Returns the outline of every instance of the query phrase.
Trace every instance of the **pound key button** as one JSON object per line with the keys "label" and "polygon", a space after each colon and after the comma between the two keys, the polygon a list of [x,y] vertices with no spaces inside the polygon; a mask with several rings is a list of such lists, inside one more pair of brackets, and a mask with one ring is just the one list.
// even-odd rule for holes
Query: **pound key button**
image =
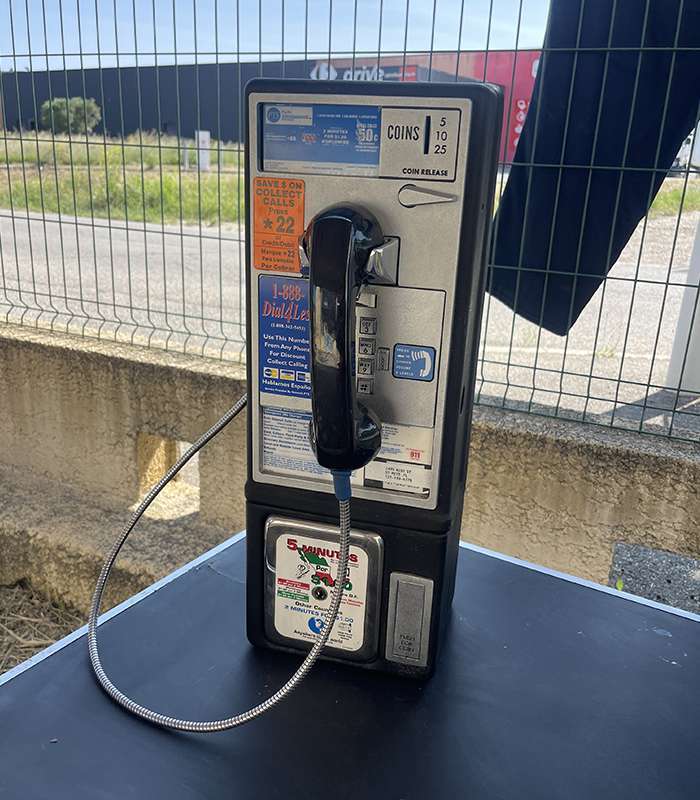
{"label": "pound key button", "polygon": [[369,378],[359,378],[357,381],[357,390],[358,394],[367,394],[365,395],[373,394],[373,379]]}
{"label": "pound key button", "polygon": [[364,335],[376,335],[377,331],[377,319],[369,317],[362,317],[360,320],[360,333]]}

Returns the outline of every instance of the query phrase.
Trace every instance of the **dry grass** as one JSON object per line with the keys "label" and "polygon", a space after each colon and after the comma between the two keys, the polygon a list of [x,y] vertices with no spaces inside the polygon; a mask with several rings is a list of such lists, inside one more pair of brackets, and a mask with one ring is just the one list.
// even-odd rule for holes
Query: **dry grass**
{"label": "dry grass", "polygon": [[25,660],[69,633],[84,624],[84,619],[72,610],[58,606],[49,602],[25,583],[20,583],[13,586],[0,586],[0,674]]}
{"label": "dry grass", "polygon": [[[52,136],[45,132],[19,134],[14,131],[0,132],[0,208],[45,213],[170,224],[180,222],[209,225],[231,224],[238,221],[243,210],[242,150],[238,144],[213,141],[210,151],[211,169],[200,173],[196,168],[197,154],[193,141],[145,132],[132,134],[123,140],[98,136]],[[187,159],[190,169],[183,169]]]}
{"label": "dry grass", "polygon": [[[0,132],[0,165],[9,165],[51,167],[88,167],[104,171],[110,168],[133,168],[146,171],[182,167],[188,162],[191,167],[196,166],[198,152],[193,139],[146,131],[133,133],[123,138],[111,137],[95,134],[87,136],[80,134],[54,136],[47,131],[21,132],[9,130]],[[239,172],[243,165],[243,151],[239,144],[211,139],[210,162],[214,169],[221,161],[221,170]]]}

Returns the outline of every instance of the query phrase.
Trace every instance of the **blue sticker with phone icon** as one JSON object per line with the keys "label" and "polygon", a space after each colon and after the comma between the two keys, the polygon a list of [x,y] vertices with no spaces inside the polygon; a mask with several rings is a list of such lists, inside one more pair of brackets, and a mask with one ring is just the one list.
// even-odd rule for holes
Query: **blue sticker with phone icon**
{"label": "blue sticker with phone icon", "polygon": [[436,349],[432,347],[421,345],[396,344],[394,348],[393,365],[392,371],[395,378],[423,381],[431,381],[434,377]]}

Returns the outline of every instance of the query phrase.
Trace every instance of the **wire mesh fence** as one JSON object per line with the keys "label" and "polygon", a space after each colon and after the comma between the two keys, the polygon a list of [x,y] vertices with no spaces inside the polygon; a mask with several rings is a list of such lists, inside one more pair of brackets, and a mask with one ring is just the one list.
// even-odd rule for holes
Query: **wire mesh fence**
{"label": "wire mesh fence", "polygon": [[[500,212],[494,221],[494,241],[508,233],[518,244],[514,260],[504,264],[494,244],[482,329],[477,394],[480,403],[700,441],[700,290],[700,244],[692,254],[700,219],[699,151],[693,130],[682,131],[678,155],[670,165],[662,158],[680,79],[690,80],[700,49],[685,2],[569,0],[260,0],[256,3],[215,0],[0,0],[0,320],[232,360],[245,356],[244,233],[242,95],[246,81],[256,76],[351,80],[491,80],[504,86],[505,109],[497,199],[521,176],[525,209],[537,207],[539,168],[552,173],[553,199],[534,222],[546,244],[535,263],[527,257],[527,230],[513,230]],[[556,284],[558,227],[572,200],[566,189],[569,170],[583,174],[581,219],[594,211],[596,177],[607,170],[614,172],[608,216],[614,222],[629,212],[626,181],[640,171],[636,152],[641,112],[647,113],[651,164],[643,169],[654,178],[637,192],[645,209],[619,253],[609,228],[599,233],[611,269],[578,317],[571,302],[564,336],[547,331],[548,287]],[[548,75],[557,74],[557,57],[566,57],[570,70],[559,107],[564,131],[559,146],[538,152],[552,121],[543,110]],[[624,58],[632,83],[628,102],[612,112],[604,100]],[[583,234],[575,233],[569,274],[579,286],[590,277]],[[661,100],[657,119],[646,107],[647,59],[665,58],[656,68]],[[624,144],[614,158],[600,159],[598,152],[611,113]],[[545,286],[531,314],[515,314],[536,273],[544,274]],[[587,152],[576,151],[582,98],[590,112],[592,143]],[[497,291],[498,268],[517,275],[509,302]],[[550,30],[555,12],[571,26],[566,43],[555,41]],[[602,39],[590,45],[592,19],[604,27]],[[661,14],[672,33],[664,39],[658,33]],[[598,73],[580,71],[593,58]],[[586,74],[595,88],[584,95]]]}

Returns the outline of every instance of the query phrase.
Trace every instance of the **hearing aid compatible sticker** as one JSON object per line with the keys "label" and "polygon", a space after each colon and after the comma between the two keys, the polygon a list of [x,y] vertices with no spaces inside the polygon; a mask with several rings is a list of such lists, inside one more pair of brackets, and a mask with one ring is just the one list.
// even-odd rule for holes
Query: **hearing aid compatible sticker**
{"label": "hearing aid compatible sticker", "polygon": [[393,377],[403,379],[421,381],[432,381],[435,369],[436,348],[430,346],[399,344],[394,344]]}
{"label": "hearing aid compatible sticker", "polygon": [[[279,635],[298,640],[311,641],[324,629],[323,618],[330,606],[339,560],[338,543],[289,533],[277,539],[275,550],[275,589],[274,626]],[[329,645],[347,651],[358,651],[364,645],[368,579],[368,554],[358,546],[350,546],[348,579],[345,585],[339,614],[330,636]]]}
{"label": "hearing aid compatible sticker", "polygon": [[301,272],[301,267],[298,248],[300,236],[303,232],[304,216],[305,182],[299,179],[266,177],[256,177],[253,182],[253,264],[256,269],[297,273]]}
{"label": "hearing aid compatible sticker", "polygon": [[258,288],[259,306],[258,362],[259,366],[259,391],[271,394],[297,397],[306,399],[310,397],[310,355],[309,284],[307,279],[280,276],[260,275]]}

